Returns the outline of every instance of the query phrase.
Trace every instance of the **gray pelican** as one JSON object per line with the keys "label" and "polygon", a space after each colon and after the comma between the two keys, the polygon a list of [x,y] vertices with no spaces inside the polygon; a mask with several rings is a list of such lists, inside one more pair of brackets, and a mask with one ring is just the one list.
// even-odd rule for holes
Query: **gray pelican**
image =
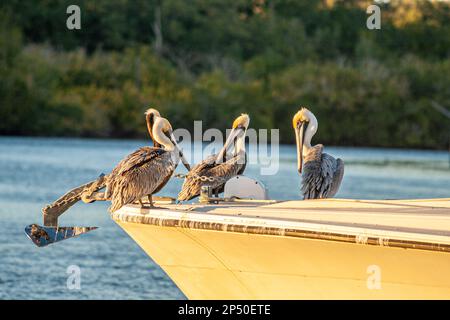
{"label": "gray pelican", "polygon": [[[235,119],[232,126],[232,130],[224,145],[219,153],[210,156],[195,166],[190,170],[183,183],[182,189],[178,195],[178,201],[187,201],[200,195],[201,187],[204,185],[211,186],[215,194],[222,192],[226,181],[235,176],[243,173],[246,166],[245,140],[246,132],[250,122],[250,117],[246,114],[242,114]],[[209,177],[214,179],[214,181],[201,181],[200,177]],[[227,154],[227,150],[234,143],[233,154]]]}
{"label": "gray pelican", "polygon": [[111,204],[110,211],[113,212],[119,209],[124,205],[138,201],[142,204],[141,198],[147,196],[153,208],[152,195],[161,189],[167,182],[176,168],[180,159],[189,171],[190,168],[177,143],[172,131],[169,121],[161,117],[155,117],[152,130],[153,139],[163,147],[142,147],[129,155],[116,166],[106,180],[106,185],[105,198],[111,200]]}
{"label": "gray pelican", "polygon": [[311,147],[311,140],[318,128],[318,121],[312,112],[305,108],[303,108],[297,112],[293,118],[293,126],[295,131],[297,148],[297,161],[299,174],[302,174],[302,185],[301,192],[303,195],[304,199],[316,199],[333,197],[337,192],[340,186],[344,172],[344,162],[340,159],[336,159],[327,153],[323,153],[323,144],[318,144]]}
{"label": "gray pelican", "polygon": [[153,108],[148,108],[145,113],[146,119],[147,129],[153,143],[154,147],[160,147],[160,146],[154,139],[152,131],[153,126],[154,122],[157,117],[161,117],[159,111]]}

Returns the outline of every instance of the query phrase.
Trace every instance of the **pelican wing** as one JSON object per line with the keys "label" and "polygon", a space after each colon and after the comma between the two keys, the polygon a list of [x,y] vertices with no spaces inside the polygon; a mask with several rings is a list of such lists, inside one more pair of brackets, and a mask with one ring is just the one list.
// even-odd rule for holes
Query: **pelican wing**
{"label": "pelican wing", "polygon": [[[181,190],[178,196],[178,201],[187,201],[199,195],[202,186],[205,185],[211,186],[213,189],[222,188],[227,181],[234,176],[241,173],[245,167],[245,160],[243,164],[239,162],[240,156],[235,156],[224,162],[219,164],[215,162],[217,155],[212,155],[193,167],[185,179]],[[200,177],[210,177],[214,178],[214,181],[201,181]]]}
{"label": "pelican wing", "polygon": [[113,170],[111,174],[114,175],[119,175],[136,167],[140,166],[165,152],[163,149],[155,147],[143,147],[130,154],[117,165]]}
{"label": "pelican wing", "polygon": [[343,178],[344,172],[344,161],[339,158],[337,159],[336,160],[336,169],[334,174],[332,183],[328,195],[327,193],[327,197],[333,197],[338,191],[340,187]]}
{"label": "pelican wing", "polygon": [[134,152],[120,162],[111,175],[107,185],[107,193],[111,199],[111,204],[110,211],[114,212],[123,206],[134,202],[149,194],[153,194],[155,190],[171,176],[176,167],[176,163],[174,163],[169,152],[159,148],[144,147]]}
{"label": "pelican wing", "polygon": [[302,181],[302,188],[301,190],[305,199],[313,199],[328,198],[334,196],[338,190],[343,177],[344,167],[343,161],[340,159],[336,159],[330,155],[325,153],[321,153],[321,149],[315,152],[320,152],[320,155],[316,155],[313,160],[304,163],[304,167]]}

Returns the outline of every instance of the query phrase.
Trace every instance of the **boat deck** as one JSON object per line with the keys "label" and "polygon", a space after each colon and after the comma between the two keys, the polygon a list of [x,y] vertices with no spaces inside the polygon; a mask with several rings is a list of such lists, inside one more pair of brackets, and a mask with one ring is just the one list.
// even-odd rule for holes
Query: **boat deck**
{"label": "boat deck", "polygon": [[167,274],[189,299],[450,299],[450,199],[412,200],[351,200],[329,199],[303,201],[248,201],[240,200],[215,204],[182,204],[158,203],[159,208],[147,209],[134,205],[126,206],[112,214],[113,218],[130,236]]}
{"label": "boat deck", "polygon": [[155,225],[159,226],[241,233],[304,238],[320,240],[341,241],[362,244],[450,252],[450,198],[445,199],[395,200],[356,200],[334,199],[299,201],[262,201],[240,200],[210,204],[193,203],[189,204],[175,204],[163,201],[155,203],[159,208],[142,208],[137,205],[129,205],[112,214],[112,218],[117,221]]}

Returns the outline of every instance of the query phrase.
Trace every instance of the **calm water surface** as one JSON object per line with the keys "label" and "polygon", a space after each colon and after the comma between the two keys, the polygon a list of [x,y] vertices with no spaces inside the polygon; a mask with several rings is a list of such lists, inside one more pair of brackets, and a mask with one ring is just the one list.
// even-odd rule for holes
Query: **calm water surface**
{"label": "calm water surface", "polygon": [[[129,153],[148,142],[144,141],[24,138],[0,137],[0,299],[185,299],[183,295],[165,274],[107,215],[108,203],[78,204],[60,218],[61,225],[94,225],[100,228],[77,239],[73,239],[45,248],[37,248],[26,237],[23,230],[29,223],[42,223],[41,208],[54,200],[71,188],[96,178],[102,172],[108,173],[116,163]],[[341,158],[345,161],[345,175],[338,197],[377,199],[450,197],[450,173],[447,152],[431,151],[328,147],[325,151]],[[280,146],[279,172],[274,176],[261,176],[257,165],[250,165],[245,174],[259,179],[267,186],[271,198],[282,199],[295,199],[299,197],[299,177],[296,171],[295,146]],[[66,284],[68,275],[66,271],[71,264],[81,267],[81,290],[68,290]],[[172,179],[163,191],[164,195],[175,196],[181,186],[180,179]],[[176,171],[185,172],[184,168],[180,167]]]}

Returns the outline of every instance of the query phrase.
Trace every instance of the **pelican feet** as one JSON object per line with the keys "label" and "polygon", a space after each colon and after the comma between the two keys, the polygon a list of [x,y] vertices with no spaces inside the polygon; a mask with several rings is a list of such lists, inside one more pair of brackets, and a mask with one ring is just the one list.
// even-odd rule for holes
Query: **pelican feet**
{"label": "pelican feet", "polygon": [[155,205],[156,203],[161,205],[168,204],[174,204],[178,202],[175,198],[166,196],[157,196],[147,195],[147,196],[133,202],[135,204],[139,204],[141,208],[150,209],[167,209],[164,207]]}
{"label": "pelican feet", "polygon": [[151,194],[147,196],[148,198],[149,203],[151,208],[154,208],[154,204],[152,199],[152,195]]}
{"label": "pelican feet", "polygon": [[138,201],[139,205],[140,203],[141,209],[162,209],[159,207],[155,206],[153,201],[152,199],[152,195],[147,195],[147,198],[148,202],[143,202],[142,199],[139,199]]}

